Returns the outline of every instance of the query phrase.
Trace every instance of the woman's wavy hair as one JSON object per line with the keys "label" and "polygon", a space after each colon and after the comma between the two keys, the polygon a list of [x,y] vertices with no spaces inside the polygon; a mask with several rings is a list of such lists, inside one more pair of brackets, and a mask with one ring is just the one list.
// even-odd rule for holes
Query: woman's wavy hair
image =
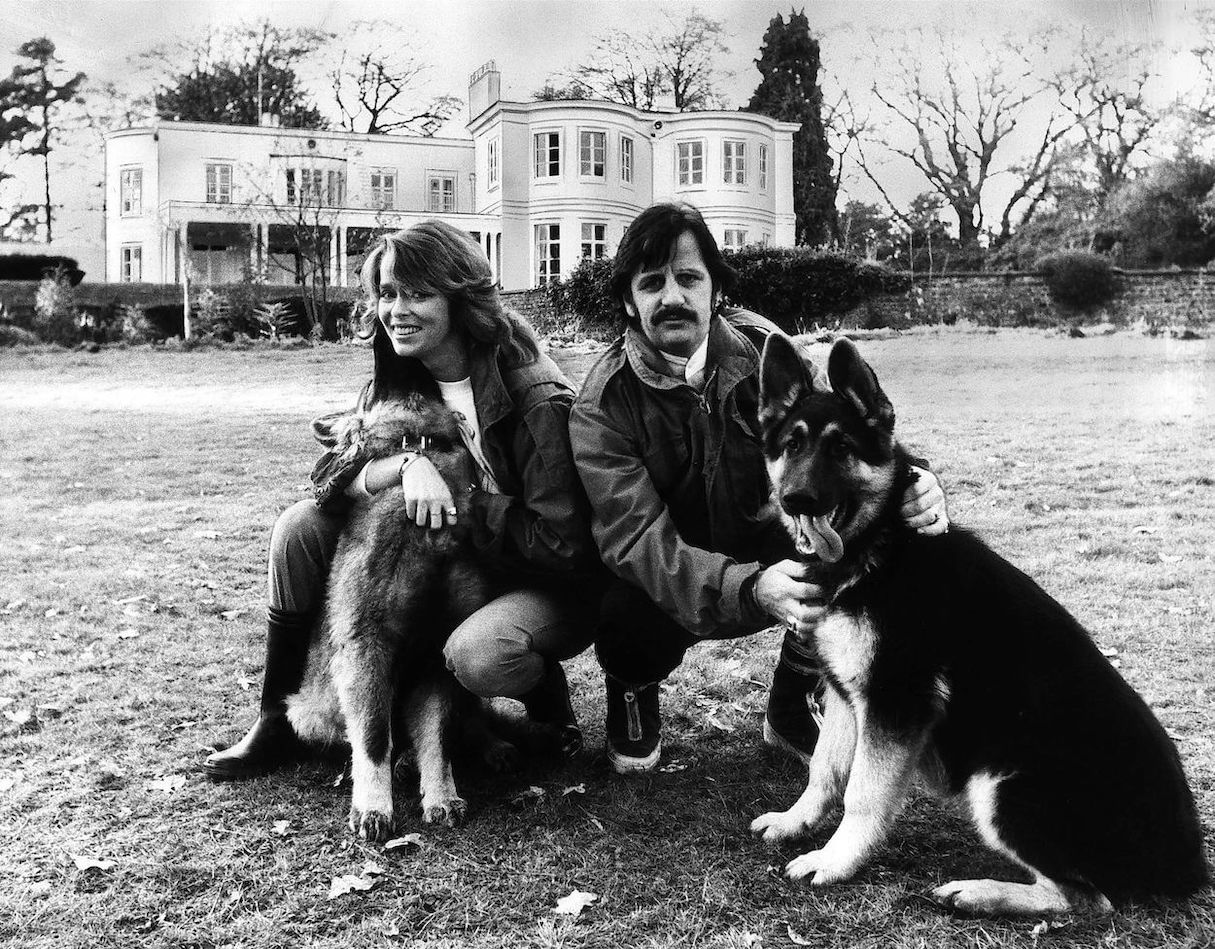
{"label": "woman's wavy hair", "polygon": [[538,359],[539,349],[533,331],[520,317],[503,307],[486,256],[472,236],[445,222],[432,219],[380,237],[367,254],[360,272],[361,300],[360,338],[372,338],[375,361],[372,398],[382,397],[385,388],[416,389],[419,385],[419,367],[397,356],[377,314],[381,263],[390,249],[394,277],[407,288],[441,295],[447,300],[452,323],[467,336],[470,350],[482,349],[503,359],[508,366],[524,365]]}

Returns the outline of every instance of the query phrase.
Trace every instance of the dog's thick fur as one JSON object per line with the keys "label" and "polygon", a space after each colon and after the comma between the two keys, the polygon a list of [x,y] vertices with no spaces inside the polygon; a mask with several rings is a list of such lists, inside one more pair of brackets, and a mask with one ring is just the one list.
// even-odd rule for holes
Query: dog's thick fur
{"label": "dog's thick fur", "polygon": [[353,792],[349,821],[351,829],[369,840],[382,841],[389,837],[394,826],[392,774],[395,749],[406,736],[412,743],[418,768],[424,821],[457,825],[467,810],[453,780],[449,739],[454,711],[472,700],[446,669],[441,650],[451,630],[490,599],[488,583],[470,548],[468,498],[473,469],[453,415],[441,402],[411,395],[399,400],[381,402],[343,418],[330,428],[338,451],[384,458],[400,451],[403,436],[426,436],[430,444],[427,454],[451,487],[458,512],[456,526],[430,531],[409,520],[401,488],[388,488],[355,505],[341,535],[331,567],[323,615],[315,635],[302,688],[288,699],[288,718],[302,739],[320,744],[350,742]]}
{"label": "dog's thick fur", "polygon": [[903,526],[899,513],[902,495],[913,478],[906,455],[893,438],[894,412],[871,370],[849,340],[837,340],[828,359],[828,389],[792,340],[775,334],[765,345],[761,373],[761,422],[773,497],[805,558],[821,560],[821,578],[830,611],[812,638],[828,682],[825,718],[804,794],[789,810],[757,817],[751,829],[768,841],[781,841],[813,832],[842,799],[843,819],[825,845],[790,861],[787,874],[821,885],[850,879],[884,840],[917,773],[938,791],[965,797],[983,842],[1029,871],[1032,884],[964,879],[935,889],[937,901],[961,911],[986,914],[1045,914],[1080,910],[1105,911],[1126,900],[1187,897],[1209,881],[1195,806],[1175,747],[1144,702],[1104,658],[1079,623],[1038,585],[964,529],[926,538]]}

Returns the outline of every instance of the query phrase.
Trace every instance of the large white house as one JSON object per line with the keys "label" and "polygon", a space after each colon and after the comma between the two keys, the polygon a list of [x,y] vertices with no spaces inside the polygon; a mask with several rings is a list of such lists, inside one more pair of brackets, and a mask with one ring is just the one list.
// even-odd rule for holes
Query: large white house
{"label": "large white house", "polygon": [[499,73],[491,62],[470,77],[468,140],[289,129],[267,122],[257,127],[164,121],[109,133],[106,142],[106,281],[181,282],[184,276],[215,284],[236,282],[251,270],[278,284],[306,276],[303,260],[321,261],[332,284],[353,285],[363,252],[377,233],[440,217],[472,234],[482,246],[503,289],[528,289],[569,273],[583,257],[611,256],[631,218],[655,201],[677,199],[697,205],[724,248],[756,243],[793,245],[792,136],[799,126],[744,112],[651,112],[597,100],[502,102]]}

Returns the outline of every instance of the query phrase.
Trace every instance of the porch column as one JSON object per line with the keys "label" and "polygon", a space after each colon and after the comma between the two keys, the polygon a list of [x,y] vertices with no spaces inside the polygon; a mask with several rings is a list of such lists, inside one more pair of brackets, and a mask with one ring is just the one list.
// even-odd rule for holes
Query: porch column
{"label": "porch column", "polygon": [[348,227],[343,224],[338,229],[337,242],[338,240],[338,252],[339,286],[346,287],[348,278],[347,247]]}
{"label": "porch column", "polygon": [[336,227],[331,227],[329,231],[328,249],[329,251],[329,281],[330,286],[337,285],[338,277],[338,243],[341,230]]}

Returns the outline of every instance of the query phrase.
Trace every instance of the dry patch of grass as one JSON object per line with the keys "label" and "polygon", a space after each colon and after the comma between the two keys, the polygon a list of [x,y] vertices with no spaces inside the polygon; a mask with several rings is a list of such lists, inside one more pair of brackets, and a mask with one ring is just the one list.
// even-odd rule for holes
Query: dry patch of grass
{"label": "dry patch of grass", "polygon": [[[940,915],[919,896],[945,879],[1007,869],[978,846],[951,806],[919,798],[910,805],[888,845],[854,883],[824,893],[788,883],[777,871],[790,854],[767,852],[745,832],[751,816],[796,796],[802,770],[759,746],[758,725],[777,640],[763,637],[697,647],[662,692],[669,732],[664,771],[635,781],[611,777],[601,756],[601,683],[592,657],[579,657],[569,670],[591,750],[567,767],[537,762],[507,780],[465,769],[473,820],[461,831],[421,829],[412,811],[403,832],[422,831],[423,847],[388,853],[350,840],[343,826],[349,788],[332,786],[341,762],[318,761],[269,778],[233,785],[211,785],[196,768],[207,747],[239,732],[253,710],[260,677],[265,544],[276,513],[302,494],[313,457],[308,418],[349,403],[369,364],[365,350],[333,347],[317,350],[169,353],[131,349],[100,354],[0,351],[0,730],[0,938],[33,949],[76,946],[755,946],[807,941],[815,946],[1022,945],[1178,946],[1211,944],[1215,901],[1207,892],[1190,909],[1140,908],[1100,921],[1070,917],[1043,935],[1028,922],[967,921]],[[1072,341],[1033,333],[922,333],[862,345],[897,407],[904,440],[932,461],[949,489],[954,518],[977,528],[1081,617],[1176,737],[1208,828],[1215,819],[1215,645],[1215,480],[1215,359],[1207,343],[1112,337]],[[331,878],[361,871],[370,859],[384,869],[372,890],[327,900]],[[600,896],[577,920],[554,915],[555,901],[576,888]],[[586,353],[559,353],[575,377],[586,371]],[[107,862],[107,868],[80,869],[73,856]],[[544,796],[510,801],[532,785]]]}

